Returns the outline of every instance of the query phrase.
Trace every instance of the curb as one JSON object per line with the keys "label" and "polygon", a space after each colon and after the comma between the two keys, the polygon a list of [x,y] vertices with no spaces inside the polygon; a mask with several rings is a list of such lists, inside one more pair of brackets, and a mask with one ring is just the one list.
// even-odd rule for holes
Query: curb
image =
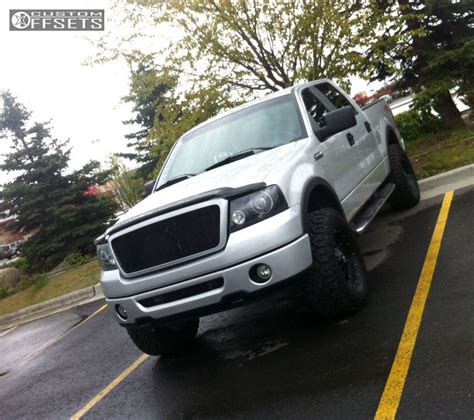
{"label": "curb", "polygon": [[431,177],[420,180],[419,181],[420,192],[422,193],[422,199],[431,198],[443,194],[448,190],[459,189],[474,184],[474,164],[470,164],[465,166],[448,171]]}
{"label": "curb", "polygon": [[424,191],[446,185],[446,184],[464,180],[465,178],[474,177],[474,164],[470,164],[465,166],[448,171],[428,178],[425,178],[419,181],[420,190],[424,192]]}
{"label": "curb", "polygon": [[87,287],[64,295],[59,297],[42,302],[2,316],[0,316],[0,330],[5,330],[12,327],[48,316],[74,307],[80,304],[85,303],[105,297],[104,296],[99,282],[96,285]]}

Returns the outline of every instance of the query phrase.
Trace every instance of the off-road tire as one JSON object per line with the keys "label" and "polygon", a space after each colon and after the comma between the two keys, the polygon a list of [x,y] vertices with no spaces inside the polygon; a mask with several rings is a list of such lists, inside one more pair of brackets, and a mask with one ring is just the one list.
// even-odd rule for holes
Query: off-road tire
{"label": "off-road tire", "polygon": [[161,355],[163,356],[177,354],[183,352],[192,343],[196,336],[199,325],[199,318],[176,322],[167,326],[155,326],[149,325],[137,327],[127,327],[127,331],[134,344],[143,352],[154,356]]}
{"label": "off-road tire", "polygon": [[420,193],[418,184],[415,173],[408,157],[404,150],[397,144],[392,144],[388,146],[388,155],[391,173],[390,174],[390,180],[395,184],[395,188],[388,201],[395,210],[402,210],[410,208],[416,205],[420,199]]}
{"label": "off-road tire", "polygon": [[335,318],[355,312],[363,306],[367,299],[367,275],[363,258],[356,243],[354,234],[346,221],[335,209],[325,208],[308,213],[306,229],[310,239],[313,264],[307,279],[306,297],[313,309],[321,315],[330,318]]}

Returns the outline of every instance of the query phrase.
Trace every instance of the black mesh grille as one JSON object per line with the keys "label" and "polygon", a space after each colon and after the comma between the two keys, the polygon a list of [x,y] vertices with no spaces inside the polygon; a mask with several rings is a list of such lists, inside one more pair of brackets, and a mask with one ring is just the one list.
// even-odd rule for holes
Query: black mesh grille
{"label": "black mesh grille", "polygon": [[220,211],[219,206],[214,205],[202,208],[151,224],[125,234],[112,240],[111,244],[117,259],[123,271],[129,274],[191,256],[209,250],[218,246],[220,238]]}

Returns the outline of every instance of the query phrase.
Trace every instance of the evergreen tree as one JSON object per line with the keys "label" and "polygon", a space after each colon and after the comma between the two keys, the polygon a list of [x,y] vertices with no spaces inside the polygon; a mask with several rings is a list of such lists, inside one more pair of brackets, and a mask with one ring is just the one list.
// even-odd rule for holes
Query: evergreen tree
{"label": "evergreen tree", "polygon": [[137,176],[147,180],[156,168],[157,162],[151,151],[153,144],[148,137],[150,130],[155,126],[155,120],[160,120],[161,116],[157,115],[157,109],[164,100],[164,96],[170,89],[174,82],[171,78],[159,75],[150,57],[142,57],[138,60],[138,64],[131,63],[130,84],[130,93],[122,100],[133,104],[134,118],[123,122],[127,125],[135,125],[140,127],[138,130],[130,133],[125,136],[128,141],[127,146],[133,147],[134,152],[130,153],[121,153],[119,156],[131,159],[138,163],[139,167],[137,171]]}
{"label": "evergreen tree", "polygon": [[399,0],[395,1],[385,0],[377,0],[381,13],[378,18],[382,33],[367,55],[367,67],[372,77],[382,80],[394,75],[397,77],[399,87],[412,89],[418,96],[418,103],[422,106],[431,105],[438,113],[447,127],[455,127],[464,124],[459,111],[454,103],[450,92],[456,92],[473,106],[474,100],[474,0]]}
{"label": "evergreen tree", "polygon": [[102,184],[106,181],[107,174],[99,172],[99,162],[91,161],[78,171],[68,171],[70,150],[67,146],[67,142],[61,142],[52,137],[47,123],[31,123],[29,111],[8,92],[3,92],[1,96],[3,101],[3,109],[0,115],[0,139],[11,142],[11,148],[0,165],[0,170],[15,174],[15,179],[2,185],[0,192],[0,214],[14,216],[12,226],[16,231],[34,234],[24,245],[23,252],[31,271],[42,271],[50,269],[60,262],[69,254],[75,252],[90,253],[94,251],[93,241],[96,236],[100,235],[113,216],[116,204],[110,197],[97,195],[90,192],[94,186]]}

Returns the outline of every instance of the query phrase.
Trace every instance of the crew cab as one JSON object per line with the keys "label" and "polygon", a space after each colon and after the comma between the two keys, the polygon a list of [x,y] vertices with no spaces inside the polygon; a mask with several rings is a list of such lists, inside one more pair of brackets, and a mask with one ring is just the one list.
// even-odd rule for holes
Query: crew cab
{"label": "crew cab", "polygon": [[248,302],[279,285],[300,281],[306,299],[314,310],[327,317],[336,317],[360,309],[367,297],[367,273],[354,237],[362,232],[387,200],[397,211],[417,205],[420,196],[417,181],[392,114],[385,100],[380,100],[361,108],[331,80],[319,80],[287,88],[223,113],[195,127],[177,140],[151,189],[149,196],[126,213],[96,241],[98,257],[102,265],[101,283],[107,302],[138,347],[149,355],[169,354],[183,349],[197,335],[199,317]]}

